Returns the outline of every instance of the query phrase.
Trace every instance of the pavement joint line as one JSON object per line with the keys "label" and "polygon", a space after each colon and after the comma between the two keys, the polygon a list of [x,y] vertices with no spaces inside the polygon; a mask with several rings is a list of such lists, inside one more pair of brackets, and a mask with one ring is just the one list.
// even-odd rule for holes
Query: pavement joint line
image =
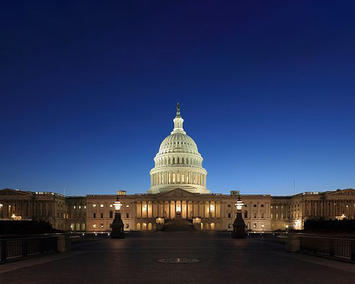
{"label": "pavement joint line", "polygon": [[87,252],[69,252],[67,253],[55,254],[44,256],[38,256],[34,258],[15,260],[17,261],[7,263],[0,265],[0,274],[1,274],[13,271],[20,269],[29,267],[43,264],[75,256],[80,255]]}

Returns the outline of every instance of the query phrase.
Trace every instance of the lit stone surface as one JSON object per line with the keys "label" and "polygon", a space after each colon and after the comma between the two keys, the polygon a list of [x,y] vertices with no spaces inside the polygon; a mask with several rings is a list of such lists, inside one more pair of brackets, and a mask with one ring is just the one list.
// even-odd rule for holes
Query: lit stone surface
{"label": "lit stone surface", "polygon": [[178,103],[176,116],[174,119],[174,128],[170,135],[164,139],[160,146],[159,151],[154,158],[155,166],[150,172],[151,180],[151,187],[148,193],[156,193],[167,192],[173,190],[177,187],[193,193],[197,193],[206,194],[211,192],[206,187],[206,180],[207,172],[202,166],[203,159],[201,155],[198,151],[197,145],[191,137],[187,135],[183,127],[183,118],[181,117],[179,104]]}

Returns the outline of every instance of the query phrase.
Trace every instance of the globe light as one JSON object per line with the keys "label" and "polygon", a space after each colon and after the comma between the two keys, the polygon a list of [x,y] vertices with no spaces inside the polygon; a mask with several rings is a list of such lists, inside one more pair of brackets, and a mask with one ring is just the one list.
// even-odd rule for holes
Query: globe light
{"label": "globe light", "polygon": [[235,204],[235,206],[238,211],[242,210],[242,206],[244,205],[242,201],[241,199],[240,201],[240,196]]}
{"label": "globe light", "polygon": [[113,205],[114,205],[116,211],[119,211],[122,205],[123,204],[119,201],[115,201]]}

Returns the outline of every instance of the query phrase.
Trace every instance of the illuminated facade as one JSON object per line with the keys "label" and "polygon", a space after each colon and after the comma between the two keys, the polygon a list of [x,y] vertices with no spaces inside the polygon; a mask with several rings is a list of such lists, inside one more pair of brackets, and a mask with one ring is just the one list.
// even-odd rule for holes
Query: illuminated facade
{"label": "illuminated facade", "polygon": [[174,128],[170,135],[163,140],[160,146],[159,151],[154,158],[155,166],[150,172],[151,182],[151,189],[147,192],[152,193],[158,193],[170,191],[176,189],[177,187],[193,193],[207,194],[211,192],[206,187],[206,180],[207,172],[202,166],[203,159],[201,155],[198,151],[197,145],[191,137],[187,135],[183,127],[183,118],[181,117],[179,104],[178,103],[176,116],[173,120],[174,124]]}
{"label": "illuminated facade", "polygon": [[[17,220],[24,219],[41,220],[49,222],[54,228],[63,230],[95,232],[109,231],[115,212],[114,204],[118,199],[121,203],[120,212],[126,231],[134,230],[153,231],[157,230],[165,223],[180,218],[185,219],[193,224],[197,230],[232,230],[232,225],[237,212],[235,206],[239,193],[231,191],[231,195],[210,193],[206,185],[207,172],[202,166],[203,159],[193,139],[187,135],[183,127],[183,121],[178,104],[173,131],[162,141],[159,150],[154,159],[154,167],[150,172],[151,186],[147,194],[139,194],[127,195],[125,191],[120,191],[116,194],[108,195],[89,195],[81,197],[65,197],[59,194],[44,192],[35,192],[7,189],[0,190],[0,219],[8,219]],[[318,193],[314,192],[298,194],[293,196],[273,197],[269,195],[240,195],[243,202],[242,215],[248,230],[258,232],[291,229],[302,229],[304,221],[311,218],[338,219],[348,218],[355,219],[355,189],[350,189]]]}

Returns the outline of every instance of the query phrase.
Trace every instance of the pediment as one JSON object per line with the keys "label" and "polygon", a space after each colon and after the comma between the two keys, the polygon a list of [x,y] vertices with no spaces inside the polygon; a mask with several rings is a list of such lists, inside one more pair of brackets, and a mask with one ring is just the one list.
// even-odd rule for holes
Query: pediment
{"label": "pediment", "polygon": [[192,193],[188,191],[184,190],[180,188],[176,188],[176,189],[171,190],[167,192],[159,193],[158,195],[161,197],[175,198],[186,197],[193,197],[199,194],[197,193]]}

